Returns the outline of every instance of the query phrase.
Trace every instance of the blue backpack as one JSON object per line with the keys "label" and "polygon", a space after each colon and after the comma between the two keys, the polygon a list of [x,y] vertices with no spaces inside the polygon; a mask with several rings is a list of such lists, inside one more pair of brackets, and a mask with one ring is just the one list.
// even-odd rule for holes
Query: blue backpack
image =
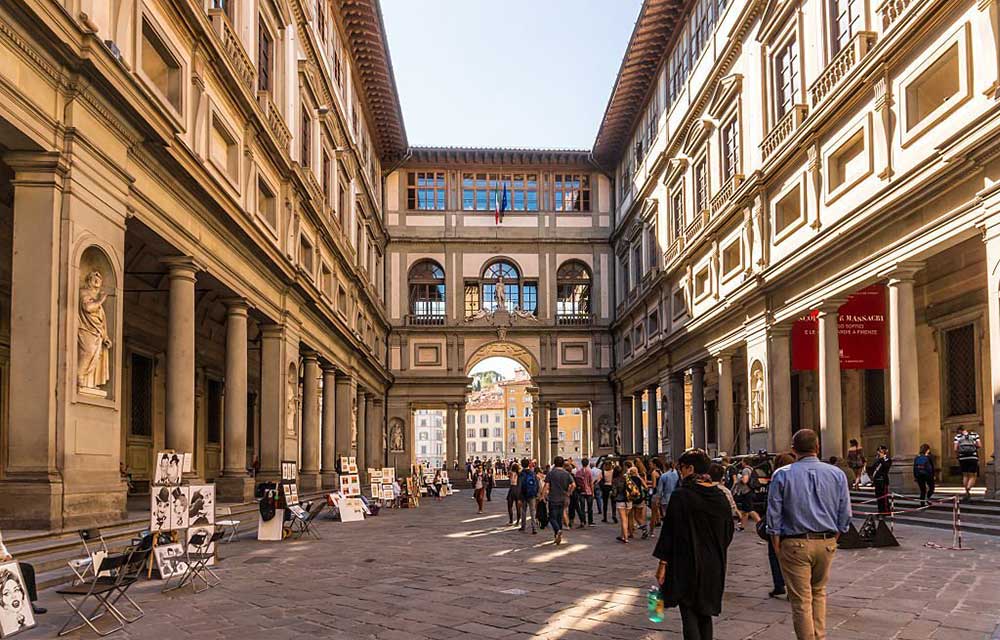
{"label": "blue backpack", "polygon": [[525,498],[535,498],[538,494],[538,483],[536,475],[530,471],[525,471],[521,473],[520,484],[522,488],[522,496]]}
{"label": "blue backpack", "polygon": [[919,455],[914,459],[913,468],[914,476],[918,478],[927,479],[933,478],[933,465],[928,455]]}

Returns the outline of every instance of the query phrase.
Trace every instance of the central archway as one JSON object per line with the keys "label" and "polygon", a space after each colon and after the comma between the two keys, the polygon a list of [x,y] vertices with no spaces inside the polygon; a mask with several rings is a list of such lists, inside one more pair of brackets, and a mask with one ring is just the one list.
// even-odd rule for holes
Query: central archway
{"label": "central archway", "polygon": [[528,349],[517,343],[497,340],[483,345],[476,349],[466,362],[465,371],[468,376],[473,368],[484,359],[491,357],[509,358],[519,364],[533,378],[539,374],[540,368],[537,358]]}

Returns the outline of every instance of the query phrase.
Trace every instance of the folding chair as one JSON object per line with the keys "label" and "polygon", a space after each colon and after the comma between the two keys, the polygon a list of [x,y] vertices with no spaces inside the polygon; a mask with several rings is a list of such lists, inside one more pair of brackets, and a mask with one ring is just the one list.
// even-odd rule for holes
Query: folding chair
{"label": "folding chair", "polygon": [[95,565],[110,553],[101,531],[97,528],[78,530],[80,539],[85,551],[86,556],[82,558],[75,558],[66,562],[75,575],[78,585],[86,582],[90,576],[97,574]]}
{"label": "folding chair", "polygon": [[228,519],[216,520],[215,525],[222,528],[224,534],[229,533],[225,540],[226,543],[231,542],[237,533],[241,521],[237,519],[232,518],[232,507],[224,507],[220,515],[226,516]]}
{"label": "folding chair", "polygon": [[[116,613],[117,617],[127,623],[131,623],[143,617],[144,613],[138,603],[129,596],[127,592],[132,585],[139,581],[146,567],[146,563],[152,551],[151,545],[144,542],[138,546],[127,549],[123,554],[128,556],[128,560],[118,571],[114,578],[104,577],[98,577],[98,581],[103,581],[114,585],[115,592],[113,596],[108,602],[108,606]],[[121,598],[125,599],[129,607],[135,612],[131,615],[126,615],[116,604]],[[151,542],[151,536],[147,538]]]}
{"label": "folding chair", "polygon": [[[179,589],[190,583],[194,592],[198,593],[218,585],[222,581],[211,569],[208,564],[216,555],[209,551],[214,543],[219,542],[223,536],[222,530],[215,530],[210,537],[207,533],[198,533],[193,535],[188,543],[185,554],[187,566],[177,585],[173,587],[166,586],[163,591]],[[199,590],[197,581],[201,581],[205,586]]]}
{"label": "folding chair", "polygon": [[[120,570],[129,562],[129,554],[113,554],[105,557],[94,571],[96,575],[90,577],[82,583],[56,590],[83,622],[73,627],[69,626],[75,617],[70,617],[57,634],[62,636],[81,628],[86,625],[97,634],[102,637],[123,629],[125,621],[119,614],[109,599],[118,592],[117,582],[126,574]],[[102,630],[93,623],[108,612],[118,624]],[[84,608],[92,598],[96,601],[94,608],[89,614],[84,613]],[[101,578],[100,575],[107,571],[113,578]]]}
{"label": "folding chair", "polygon": [[293,516],[290,527],[291,535],[299,539],[307,533],[316,539],[321,539],[318,533],[313,526],[313,522],[323,509],[326,506],[323,501],[317,500],[311,504],[309,510],[301,517]]}

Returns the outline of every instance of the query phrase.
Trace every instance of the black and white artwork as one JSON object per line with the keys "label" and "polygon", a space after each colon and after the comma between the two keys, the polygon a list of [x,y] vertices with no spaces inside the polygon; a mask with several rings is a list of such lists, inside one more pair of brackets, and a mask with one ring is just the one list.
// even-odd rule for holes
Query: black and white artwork
{"label": "black and white artwork", "polygon": [[208,525],[214,525],[215,521],[215,485],[208,484],[206,485],[192,485],[188,487],[189,491],[189,510],[188,508],[189,519],[188,526],[192,527]]}
{"label": "black and white artwork", "polygon": [[171,498],[171,487],[164,486],[158,487],[155,486],[151,488],[150,503],[150,531],[154,532],[168,530],[172,529]]}
{"label": "black and white artwork", "polygon": [[187,564],[185,560],[184,547],[179,543],[171,543],[171,544],[156,546],[154,552],[156,563],[161,579],[167,579],[174,576],[182,575],[187,570]]}
{"label": "black and white artwork", "polygon": [[[193,554],[199,554],[206,553],[214,555],[206,564],[210,566],[215,564],[214,551],[215,553],[215,543],[210,541],[214,531],[214,526],[192,526],[188,529],[187,534],[188,553]],[[204,542],[199,546],[192,546],[191,542],[194,536],[204,533]]]}
{"label": "black and white artwork", "polygon": [[5,638],[35,626],[35,621],[23,578],[17,562],[7,562],[0,565],[0,637]]}
{"label": "black and white artwork", "polygon": [[169,451],[162,451],[157,454],[154,475],[153,484],[157,486],[175,486],[180,484],[184,468],[184,454],[177,453]]}
{"label": "black and white artwork", "polygon": [[297,464],[293,461],[284,461],[281,463],[282,473],[282,480],[291,481],[297,481]]}
{"label": "black and white artwork", "polygon": [[171,522],[170,529],[180,529],[187,528],[189,523],[189,487],[182,487],[178,486],[170,489],[171,515]]}

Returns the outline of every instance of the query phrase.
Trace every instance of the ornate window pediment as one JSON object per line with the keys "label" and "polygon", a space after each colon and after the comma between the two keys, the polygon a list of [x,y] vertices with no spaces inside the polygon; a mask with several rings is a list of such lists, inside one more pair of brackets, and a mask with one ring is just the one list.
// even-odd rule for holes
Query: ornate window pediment
{"label": "ornate window pediment", "polygon": [[799,7],[801,0],[768,0],[762,15],[760,26],[758,30],[757,38],[758,42],[764,43],[768,43],[775,38],[785,25],[789,13],[795,8]]}
{"label": "ornate window pediment", "polygon": [[691,160],[685,156],[677,156],[669,160],[667,168],[664,175],[663,184],[671,185],[686,171]]}
{"label": "ornate window pediment", "polygon": [[701,146],[707,139],[716,126],[714,121],[707,117],[703,117],[692,124],[685,138],[682,148],[683,153],[690,157],[696,156]]}
{"label": "ornate window pediment", "polygon": [[743,76],[740,74],[732,74],[720,80],[709,104],[706,111],[709,117],[718,122],[741,93]]}

